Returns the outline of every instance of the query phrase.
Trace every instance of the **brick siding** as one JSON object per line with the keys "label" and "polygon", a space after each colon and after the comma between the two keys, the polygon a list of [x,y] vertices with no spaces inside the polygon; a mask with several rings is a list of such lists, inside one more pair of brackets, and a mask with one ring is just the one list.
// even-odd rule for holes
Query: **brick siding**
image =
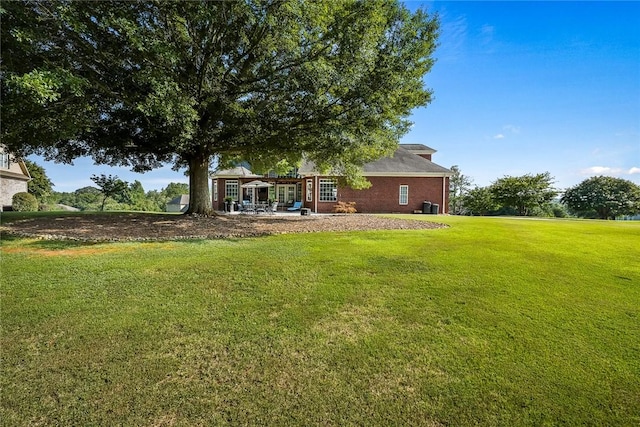
{"label": "brick siding", "polygon": [[[368,190],[355,190],[343,187],[338,189],[338,200],[345,202],[355,202],[357,211],[361,213],[412,213],[417,210],[422,210],[424,200],[439,205],[439,213],[448,213],[448,194],[449,178],[444,178],[444,194],[445,200],[443,205],[443,177],[367,177],[372,185]],[[336,202],[317,202],[318,212],[323,213],[333,212]],[[399,191],[401,185],[408,185],[408,205],[399,205]],[[307,202],[305,206],[314,209],[313,202]]]}

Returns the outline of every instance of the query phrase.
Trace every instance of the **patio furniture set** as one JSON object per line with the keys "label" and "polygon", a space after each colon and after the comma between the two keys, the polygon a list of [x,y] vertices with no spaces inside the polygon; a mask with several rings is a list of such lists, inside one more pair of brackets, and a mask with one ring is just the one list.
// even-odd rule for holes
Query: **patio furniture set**
{"label": "patio furniture set", "polygon": [[[270,203],[261,202],[253,203],[247,200],[245,200],[238,204],[238,209],[240,213],[247,214],[256,214],[260,213],[275,214],[278,208],[278,202],[274,202]],[[294,202],[293,206],[286,208],[286,210],[291,212],[296,211],[300,211],[302,208],[302,202],[298,201]]]}
{"label": "patio furniture set", "polygon": [[240,213],[247,214],[256,214],[261,213],[276,214],[278,202],[268,203],[253,203],[246,201],[244,201],[238,205]]}

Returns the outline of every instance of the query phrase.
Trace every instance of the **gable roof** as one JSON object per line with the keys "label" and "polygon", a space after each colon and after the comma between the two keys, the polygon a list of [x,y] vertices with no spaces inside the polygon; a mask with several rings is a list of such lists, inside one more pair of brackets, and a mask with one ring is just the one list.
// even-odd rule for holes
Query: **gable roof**
{"label": "gable roof", "polygon": [[252,171],[243,166],[236,166],[236,167],[229,169],[220,170],[215,172],[210,176],[213,178],[220,178],[224,177],[233,178],[258,178],[262,175],[257,175],[252,173]]}
{"label": "gable roof", "polygon": [[[454,173],[452,171],[420,156],[414,151],[406,149],[405,144],[401,144],[391,157],[385,157],[373,162],[368,163],[363,166],[363,176],[408,176],[417,177],[450,176]],[[304,162],[299,169],[300,175],[317,175],[318,173],[313,162]]]}
{"label": "gable roof", "polygon": [[435,175],[440,176],[452,174],[452,171],[437,164],[418,155],[413,152],[400,146],[391,157],[386,157],[370,163],[363,165],[363,176],[433,176]]}
{"label": "gable roof", "polygon": [[0,153],[4,156],[8,156],[8,168],[0,167],[0,174],[6,179],[13,179],[23,181],[30,181],[32,178],[30,174],[26,165],[22,159],[12,156],[6,149],[3,145],[0,145]]}

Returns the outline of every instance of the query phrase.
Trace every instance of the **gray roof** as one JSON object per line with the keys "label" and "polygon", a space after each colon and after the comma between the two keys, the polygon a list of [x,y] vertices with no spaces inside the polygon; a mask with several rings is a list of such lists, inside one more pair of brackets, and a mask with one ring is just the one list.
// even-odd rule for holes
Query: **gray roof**
{"label": "gray roof", "polygon": [[448,169],[434,163],[400,146],[396,151],[392,157],[387,157],[364,165],[363,170],[363,175],[372,175],[401,174],[406,175],[413,174],[417,175],[426,174],[451,174],[452,172]]}
{"label": "gray roof", "polygon": [[[363,166],[363,176],[448,176],[452,174],[451,170],[441,166],[418,155],[411,151],[404,148],[405,144],[402,144],[391,157],[386,157],[373,162],[368,163]],[[310,162],[303,162],[303,164],[299,169],[300,175],[313,175],[319,173],[315,169],[315,165]]]}
{"label": "gray roof", "polygon": [[399,146],[408,150],[414,152],[421,154],[432,154],[436,152],[434,149],[427,146],[423,144],[400,144]]}
{"label": "gray roof", "polygon": [[178,196],[169,201],[168,204],[175,205],[188,205],[189,203],[189,195],[183,195],[185,194]]}
{"label": "gray roof", "polygon": [[256,178],[262,176],[254,174],[250,170],[243,166],[238,166],[230,169],[220,170],[214,172],[211,176],[212,178],[219,177],[228,177],[249,178]]}

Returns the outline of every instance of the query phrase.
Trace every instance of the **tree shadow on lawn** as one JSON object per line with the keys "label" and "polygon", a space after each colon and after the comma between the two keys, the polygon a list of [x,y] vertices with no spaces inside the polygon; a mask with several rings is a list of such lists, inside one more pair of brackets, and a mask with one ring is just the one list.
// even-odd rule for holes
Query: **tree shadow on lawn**
{"label": "tree shadow on lawn", "polygon": [[101,244],[98,242],[92,242],[72,240],[62,239],[46,239],[30,237],[24,237],[5,232],[0,232],[0,241],[4,244],[18,245],[22,247],[27,247],[35,249],[54,250],[76,249],[82,247],[89,247]]}

